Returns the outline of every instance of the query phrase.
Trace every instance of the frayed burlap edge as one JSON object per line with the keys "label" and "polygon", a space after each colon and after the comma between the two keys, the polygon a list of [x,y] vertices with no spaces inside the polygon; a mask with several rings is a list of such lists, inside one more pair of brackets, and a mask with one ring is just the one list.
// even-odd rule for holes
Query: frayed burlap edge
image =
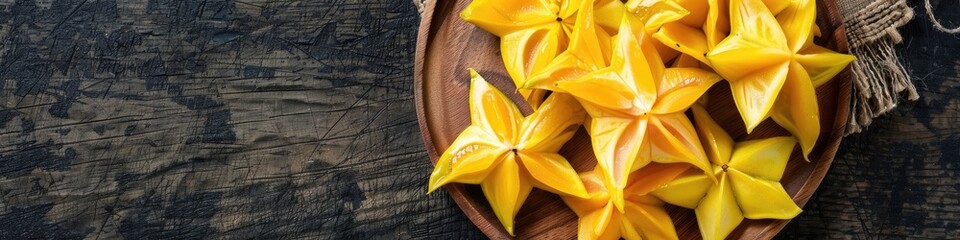
{"label": "frayed burlap edge", "polygon": [[[906,91],[906,99],[913,101],[919,98],[918,94],[906,70],[901,64],[893,46],[903,41],[896,29],[910,21],[913,17],[914,13],[904,0],[888,1],[880,0],[863,7],[852,8],[844,7],[845,24],[850,50],[858,59],[851,64],[853,87],[853,93],[849,120],[846,131],[847,134],[857,133],[867,128],[875,118],[895,108],[900,100],[900,93]],[[858,9],[854,12],[849,12],[849,9]],[[857,1],[844,2],[850,4]]]}
{"label": "frayed burlap edge", "polygon": [[889,36],[849,50],[859,58],[851,64],[853,87],[853,94],[850,116],[846,131],[847,134],[858,133],[871,125],[872,119],[893,109],[897,106],[900,98],[900,93],[906,91],[907,100],[917,100],[919,96],[909,76],[904,68],[898,61],[893,46],[897,42],[894,36]]}

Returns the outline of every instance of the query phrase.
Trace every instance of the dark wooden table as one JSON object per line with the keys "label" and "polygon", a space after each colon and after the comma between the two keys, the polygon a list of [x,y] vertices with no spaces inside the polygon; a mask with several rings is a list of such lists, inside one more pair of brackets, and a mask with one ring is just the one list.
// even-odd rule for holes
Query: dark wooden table
{"label": "dark wooden table", "polygon": [[[44,238],[87,239],[124,237],[129,239],[262,238],[411,238],[470,239],[483,237],[443,191],[425,196],[426,181],[431,168],[419,136],[413,101],[413,53],[419,17],[408,0],[283,0],[0,0],[0,239]],[[907,103],[874,124],[867,132],[847,138],[820,190],[781,236],[814,238],[841,237],[861,239],[917,237],[922,238],[960,238],[960,69],[960,38],[932,30],[925,18],[919,18],[905,29],[901,53],[923,96],[917,103]],[[956,1],[945,1],[936,5],[937,14],[957,25],[960,18]]]}

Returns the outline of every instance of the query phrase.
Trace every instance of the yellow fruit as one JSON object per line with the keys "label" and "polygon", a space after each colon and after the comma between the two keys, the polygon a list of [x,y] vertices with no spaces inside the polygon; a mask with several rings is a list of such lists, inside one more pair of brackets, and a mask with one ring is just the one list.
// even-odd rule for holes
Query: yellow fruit
{"label": "yellow fruit", "polygon": [[585,117],[585,113],[572,97],[562,94],[553,94],[531,115],[524,118],[516,107],[504,94],[488,83],[478,74],[471,69],[470,105],[471,125],[464,130],[441,156],[430,177],[428,191],[431,192],[448,183],[480,184],[483,191],[495,214],[509,233],[513,235],[514,217],[533,187],[564,195],[586,197],[587,193],[577,174],[564,157],[556,153],[565,142],[573,136]]}
{"label": "yellow fruit", "polygon": [[557,81],[557,87],[577,98],[592,118],[588,128],[599,167],[602,171],[613,202],[618,210],[624,211],[624,190],[629,173],[646,165],[651,161],[665,163],[686,162],[706,171],[710,170],[709,163],[703,152],[693,126],[683,112],[720,79],[717,75],[700,69],[690,68],[665,68],[654,48],[641,37],[634,36],[630,21],[625,17],[620,26],[620,32],[616,38],[610,66],[587,74],[576,80]]}
{"label": "yellow fruit", "polygon": [[530,76],[520,88],[538,89],[564,92],[555,87],[556,82],[575,79],[604,67],[608,65],[609,50],[604,51],[604,48],[609,48],[610,36],[604,31],[598,29],[598,25],[593,23],[593,5],[588,1],[584,1],[579,11],[576,22],[572,31],[569,47],[562,53],[551,60],[549,64]]}
{"label": "yellow fruit", "polygon": [[[630,0],[625,3],[628,14],[626,16],[633,22],[634,32],[637,35],[648,39],[664,25],[683,19],[691,13],[674,0]],[[679,55],[679,52],[657,41],[650,41],[660,55],[662,61],[670,61]]]}
{"label": "yellow fruit", "polygon": [[686,55],[694,58],[709,66],[710,62],[705,57],[708,51],[715,47],[729,32],[729,13],[727,0],[675,0],[681,6],[687,10],[689,14],[679,21],[664,24],[657,32],[653,34],[653,37],[666,46],[674,49]]}
{"label": "yellow fruit", "polygon": [[815,91],[815,84],[822,84],[830,79],[855,58],[849,55],[839,54],[813,44],[812,39],[816,33],[814,24],[816,9],[814,0],[803,0],[793,1],[783,8],[776,17],[762,2],[743,0],[730,0],[731,34],[708,53],[707,58],[714,70],[730,82],[732,94],[749,133],[767,117],[772,117],[775,121],[793,134],[799,140],[804,157],[808,157],[820,134],[819,111]]}
{"label": "yellow fruit", "polygon": [[[728,134],[714,122],[701,106],[695,104],[693,111],[700,138],[709,157],[713,168],[709,175],[694,171],[688,171],[661,188],[653,191],[652,194],[669,203],[689,208],[694,208],[700,229],[704,239],[723,239],[739,225],[743,218],[756,219],[790,219],[802,212],[780,183],[787,162],[797,142],[791,137],[779,137],[735,143]],[[711,176],[720,180],[716,183],[710,181]]]}
{"label": "yellow fruit", "polygon": [[[579,217],[579,239],[674,239],[678,238],[668,214],[661,207],[666,203],[694,209],[703,239],[724,239],[745,219],[791,219],[802,211],[779,182],[795,145],[807,158],[821,133],[815,88],[828,82],[855,58],[813,44],[813,38],[821,33],[815,22],[816,8],[814,0],[628,0],[521,0],[515,1],[475,0],[460,14],[461,18],[501,38],[500,49],[506,70],[525,99],[536,111],[525,118],[511,101],[471,69],[470,105],[471,123],[443,154],[430,177],[429,192],[447,183],[479,184],[495,214],[512,236],[515,216],[533,187],[556,193]],[[769,117],[795,136],[736,142],[709,115],[701,104],[708,89],[723,78],[729,82],[733,98],[748,133]],[[597,159],[596,169],[578,174],[558,151],[584,123]],[[692,108],[693,120],[686,113]]]}
{"label": "yellow fruit", "polygon": [[589,194],[589,198],[581,198],[570,196],[562,197],[563,201],[580,217],[578,225],[578,239],[651,239],[677,239],[677,235],[670,217],[663,208],[663,202],[647,193],[672,180],[689,168],[689,164],[652,164],[630,175],[624,211],[617,211],[612,201],[611,196],[606,186],[603,173],[599,169],[579,174]]}
{"label": "yellow fruit", "polygon": [[[597,5],[602,14],[598,14],[597,20],[591,19],[584,24],[594,25],[598,22],[611,22],[607,19],[619,19],[622,15],[622,5],[619,1],[611,0],[606,0],[595,2],[591,0],[523,0],[509,1],[487,0],[475,0],[460,13],[461,18],[501,38],[501,53],[506,69],[521,93],[535,109],[539,105],[546,91],[538,89],[522,89],[526,84],[527,78],[539,72],[559,54],[567,49],[581,6],[586,5],[592,6]],[[593,34],[601,34],[603,31],[593,25],[588,27],[600,31]]]}

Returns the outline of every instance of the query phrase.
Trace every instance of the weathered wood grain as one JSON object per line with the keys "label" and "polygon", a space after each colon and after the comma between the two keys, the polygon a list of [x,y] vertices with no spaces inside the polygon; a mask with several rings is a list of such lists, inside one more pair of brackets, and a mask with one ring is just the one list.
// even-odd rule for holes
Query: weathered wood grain
{"label": "weathered wood grain", "polygon": [[[119,238],[139,239],[254,238],[389,238],[475,239],[482,237],[443,191],[424,196],[430,165],[420,141],[413,101],[412,65],[418,16],[408,0],[249,0],[0,0],[0,239],[47,238],[78,239]],[[867,132],[847,139],[829,174],[802,214],[781,233],[784,238],[828,238],[875,239],[904,238],[960,238],[958,206],[960,146],[960,39],[935,31],[920,17],[905,31],[906,44],[899,50],[923,93],[920,102],[906,105],[874,124]],[[945,24],[960,23],[956,1],[933,2]]]}
{"label": "weathered wood grain", "polygon": [[212,237],[233,239],[274,238],[366,239],[371,238],[454,238],[476,236],[476,231],[444,192],[425,196],[426,180],[430,170],[417,127],[412,88],[413,51],[419,17],[409,1],[380,0],[376,1],[334,0],[309,1],[143,0],[0,0],[0,227],[0,239],[63,238],[194,239]]}

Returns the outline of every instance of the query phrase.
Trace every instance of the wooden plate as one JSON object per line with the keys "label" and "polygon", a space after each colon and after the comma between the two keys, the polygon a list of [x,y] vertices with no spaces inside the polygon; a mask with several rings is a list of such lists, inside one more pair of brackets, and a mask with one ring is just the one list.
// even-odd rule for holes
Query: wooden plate
{"label": "wooden plate", "polygon": [[[418,118],[424,143],[431,160],[435,164],[439,156],[470,123],[468,103],[469,75],[466,68],[474,68],[489,81],[518,103],[523,103],[504,68],[500,55],[498,38],[460,19],[459,14],[471,0],[447,0],[443,1],[428,1],[420,26],[416,52],[414,79]],[[803,206],[821,182],[832,161],[844,133],[852,87],[847,69],[830,82],[817,89],[821,118],[822,132],[808,163],[803,160],[798,149],[794,151],[781,182],[797,204]],[[561,239],[575,239],[577,230],[577,216],[555,195],[539,190],[533,191],[517,215],[516,238]],[[716,120],[737,140],[790,135],[770,120],[757,127],[753,134],[747,135],[729,93],[729,86],[722,81],[708,92],[711,105],[707,107]],[[449,184],[445,189],[474,224],[491,239],[505,239],[509,237],[493,213],[478,187],[473,185]],[[839,52],[847,52],[847,44],[840,14],[833,0],[818,1],[818,22],[823,34],[817,43]],[[591,170],[596,163],[588,137],[582,129],[561,151],[579,171]],[[732,233],[730,238],[751,239],[770,239],[784,227],[788,220],[746,220]],[[700,236],[693,210],[667,206],[681,239],[696,239]],[[518,104],[526,115],[532,110],[525,104]]]}

